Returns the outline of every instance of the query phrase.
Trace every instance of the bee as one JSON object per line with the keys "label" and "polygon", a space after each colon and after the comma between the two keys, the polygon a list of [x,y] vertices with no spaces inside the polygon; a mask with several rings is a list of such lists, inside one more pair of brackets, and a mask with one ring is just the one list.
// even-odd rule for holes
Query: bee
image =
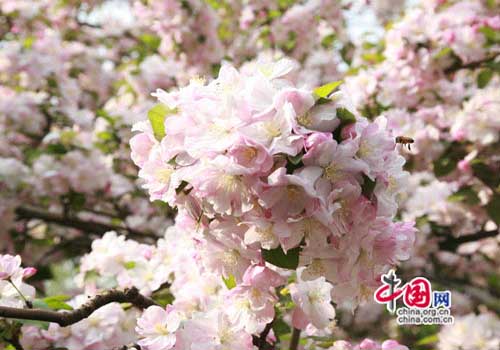
{"label": "bee", "polygon": [[398,136],[395,138],[395,142],[407,146],[409,151],[411,151],[411,144],[414,143],[414,139],[410,138],[411,137],[402,136]]}

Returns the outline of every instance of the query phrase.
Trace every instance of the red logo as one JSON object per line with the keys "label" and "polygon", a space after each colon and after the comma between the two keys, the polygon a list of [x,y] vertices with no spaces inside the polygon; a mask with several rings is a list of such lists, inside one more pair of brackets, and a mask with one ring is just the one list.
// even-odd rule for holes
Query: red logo
{"label": "red logo", "polygon": [[415,278],[401,287],[399,287],[401,280],[397,278],[393,270],[391,270],[386,274],[381,276],[382,285],[375,292],[374,297],[375,301],[381,304],[386,304],[388,310],[392,313],[394,313],[396,309],[396,301],[403,296],[403,302],[407,307],[422,308],[426,308],[430,306],[432,302],[432,290],[431,283],[426,278],[420,277]]}

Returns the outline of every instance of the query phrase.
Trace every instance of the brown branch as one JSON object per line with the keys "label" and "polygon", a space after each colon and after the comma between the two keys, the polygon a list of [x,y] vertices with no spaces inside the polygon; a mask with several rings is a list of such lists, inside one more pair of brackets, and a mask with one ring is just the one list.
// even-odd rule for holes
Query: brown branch
{"label": "brown branch", "polygon": [[457,61],[449,67],[444,70],[444,74],[449,74],[457,71],[463,69],[472,69],[479,68],[484,66],[488,63],[494,60],[498,57],[498,54],[495,54],[495,55],[481,60],[475,61],[465,64],[464,65],[461,61]]}
{"label": "brown branch", "polygon": [[15,350],[24,350],[24,349],[20,342],[21,331],[21,327],[19,325],[14,331],[11,337],[9,338],[4,338],[5,341],[9,343],[13,346]]}
{"label": "brown branch", "polygon": [[80,219],[77,217],[65,217],[61,215],[45,211],[37,208],[25,206],[20,206],[15,210],[18,219],[38,219],[63,226],[70,227],[92,233],[103,234],[109,231],[115,231],[126,235],[144,238],[146,237],[153,238],[158,238],[158,236],[151,232],[144,232],[122,226],[103,223],[101,222]]}
{"label": "brown branch", "polygon": [[123,303],[130,303],[140,309],[144,309],[150,306],[158,304],[153,300],[140,294],[137,288],[133,287],[124,291],[115,290],[111,290],[96,296],[83,305],[76,309],[71,311],[64,311],[60,312],[42,309],[27,309],[7,307],[0,306],[0,317],[51,322],[56,323],[63,327],[71,325],[80,321],[90,316],[96,310],[110,303],[116,302]]}
{"label": "brown branch", "polygon": [[296,350],[298,349],[298,345],[299,343],[301,330],[294,328],[292,333],[292,337],[290,343],[290,350]]}
{"label": "brown branch", "polygon": [[257,346],[259,350],[265,350],[273,348],[266,340],[269,333],[272,328],[273,322],[272,320],[270,323],[266,324],[265,328],[264,329],[260,334],[259,336],[253,336],[253,345]]}
{"label": "brown branch", "polygon": [[499,230],[495,230],[487,231],[483,230],[476,233],[468,235],[458,237],[453,237],[450,232],[450,235],[443,236],[445,235],[438,235],[443,238],[439,243],[440,250],[449,251],[454,252],[461,244],[473,242],[478,241],[482,239],[494,237],[499,234]]}

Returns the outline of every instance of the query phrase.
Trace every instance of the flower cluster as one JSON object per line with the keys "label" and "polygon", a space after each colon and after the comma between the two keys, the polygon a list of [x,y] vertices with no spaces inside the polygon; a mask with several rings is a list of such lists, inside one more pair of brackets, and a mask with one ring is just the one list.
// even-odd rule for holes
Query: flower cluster
{"label": "flower cluster", "polygon": [[[62,348],[88,350],[117,348],[134,343],[146,350],[283,348],[301,330],[300,349],[359,350],[408,350],[393,339],[381,343],[366,339],[358,344],[336,339],[400,336],[379,304],[361,305],[371,297],[381,274],[396,265],[400,275],[424,275],[434,281],[463,280],[482,289],[480,293],[461,294],[453,290],[453,311],[458,327],[444,327],[438,336],[441,350],[497,348],[497,319],[490,314],[461,316],[472,311],[497,308],[489,299],[497,284],[500,184],[498,177],[500,83],[498,66],[500,18],[493,0],[424,0],[408,6],[405,1],[247,0],[50,1],[0,0],[0,241],[0,263],[0,307],[69,309],[79,307],[86,299],[108,289],[136,287],[159,304],[141,313],[125,304],[110,303],[72,326],[25,324],[17,320],[0,319],[1,342],[30,349]],[[361,28],[355,10],[372,12],[386,25],[380,42],[371,41],[378,35],[356,38]],[[36,285],[40,300],[25,280],[37,270],[23,267],[17,253],[26,265],[39,268]],[[410,152],[395,144],[396,135],[414,138]],[[417,256],[401,265],[410,255],[415,239]],[[413,332],[403,335],[406,342],[416,344]],[[414,220],[423,234],[415,236]]]}
{"label": "flower cluster", "polygon": [[0,306],[19,307],[23,307],[26,301],[33,298],[35,294],[35,289],[31,286],[23,282],[23,280],[35,274],[37,270],[31,267],[25,268],[21,267],[21,256],[4,255],[0,255]]}
{"label": "flower cluster", "polygon": [[[152,199],[165,201],[172,206],[178,206],[184,220],[190,220],[199,258],[204,269],[236,284],[226,295],[224,310],[213,306],[193,319],[203,318],[203,325],[216,316],[220,327],[232,329],[243,337],[261,331],[275,316],[274,305],[278,299],[274,289],[287,283],[282,275],[266,265],[298,270],[298,280],[289,287],[295,306],[293,326],[304,329],[309,325],[323,330],[336,315],[330,301],[354,306],[369,296],[381,273],[399,261],[407,259],[414,239],[414,229],[411,223],[393,222],[397,207],[396,198],[407,175],[402,169],[404,160],[395,149],[394,138],[386,128],[386,120],[381,118],[372,123],[349,112],[347,98],[338,92],[329,97],[335,87],[325,86],[315,91],[298,88],[286,77],[295,67],[291,61],[259,63],[241,73],[229,65],[223,65],[218,78],[208,83],[193,79],[188,86],[168,93],[160,90],[155,93],[161,103],[150,111],[148,121],[138,123],[134,128],[140,132],[131,139],[132,158],[141,169],[139,173]],[[204,342],[208,331],[189,318],[176,334],[179,342],[185,341],[182,331],[199,333]],[[140,327],[146,343],[152,342],[148,331]],[[155,310],[154,319],[159,317]]]}
{"label": "flower cluster", "polygon": [[[407,10],[404,17],[389,29],[380,45],[368,45],[357,53],[355,60],[361,68],[358,73],[346,79],[343,91],[351,95],[358,111],[370,119],[383,114],[394,133],[412,138],[411,151],[405,152],[411,174],[407,193],[401,205],[403,219],[418,221],[421,229],[429,235],[419,241],[419,250],[424,262],[431,252],[443,257],[443,263],[448,266],[450,262],[439,250],[455,237],[470,235],[473,242],[474,233],[487,231],[491,238],[497,235],[500,222],[498,211],[499,196],[497,174],[499,164],[494,152],[498,147],[500,127],[497,116],[500,103],[498,69],[498,39],[494,39],[500,29],[498,12],[491,5],[481,1],[426,1]],[[498,255],[498,240],[490,238],[473,245],[470,251],[488,251],[488,256]],[[380,63],[363,67],[369,58],[375,59]],[[466,266],[466,260],[459,259]]]}
{"label": "flower cluster", "polygon": [[169,280],[170,271],[171,267],[163,262],[169,258],[166,251],[161,248],[163,240],[159,241],[157,247],[145,244],[141,244],[133,240],[126,240],[124,236],[119,236],[114,232],[107,232],[102,238],[93,241],[91,253],[83,256],[80,262],[80,273],[76,278],[80,287],[84,288],[89,293],[94,293],[101,289],[113,287],[125,288],[136,287],[145,295],[149,295]]}
{"label": "flower cluster", "polygon": [[[26,325],[22,327],[22,333],[21,344],[25,349],[36,350],[42,350],[54,347],[82,350],[116,348],[135,341],[136,337],[134,329],[138,314],[132,310],[126,310],[118,303],[110,303],[95,311],[87,318],[68,327],[61,327],[57,324],[51,323],[47,329],[42,329],[35,326]],[[75,308],[84,303],[88,298],[84,295],[80,295],[68,302],[68,305]]]}
{"label": "flower cluster", "polygon": [[457,350],[459,349],[468,350],[481,348],[487,350],[492,350],[497,349],[500,345],[500,321],[497,316],[491,313],[478,314],[480,315],[471,314],[455,319],[454,325],[445,326],[439,333],[439,337],[438,350]]}

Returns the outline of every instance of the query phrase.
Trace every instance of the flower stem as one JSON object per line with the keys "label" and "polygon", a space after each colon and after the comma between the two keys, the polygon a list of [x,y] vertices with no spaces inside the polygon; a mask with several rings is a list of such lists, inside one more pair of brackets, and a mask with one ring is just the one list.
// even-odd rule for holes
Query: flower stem
{"label": "flower stem", "polygon": [[14,288],[24,301],[26,306],[29,308],[33,307],[32,306],[32,303],[29,301],[27,299],[24,295],[13,282],[10,277],[7,280]]}
{"label": "flower stem", "polygon": [[297,350],[300,338],[300,336],[301,330],[294,328],[292,333],[292,337],[290,343],[290,350]]}

